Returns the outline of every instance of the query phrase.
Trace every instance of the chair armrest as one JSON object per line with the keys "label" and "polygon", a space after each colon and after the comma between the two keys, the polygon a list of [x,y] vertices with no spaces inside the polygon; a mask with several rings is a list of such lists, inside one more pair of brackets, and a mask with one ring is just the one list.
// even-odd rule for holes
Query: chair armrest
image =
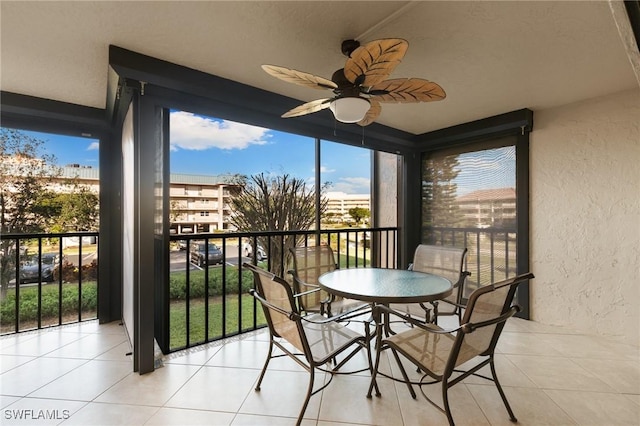
{"label": "chair armrest", "polygon": [[[287,272],[291,275],[294,281],[294,291],[298,292],[293,296],[295,297],[303,296],[314,293],[320,291],[321,289],[319,285],[307,283],[299,278],[295,270],[288,270]],[[319,302],[322,304],[330,304],[333,299],[333,295],[327,295],[324,299]],[[306,290],[308,288],[311,290]]]}
{"label": "chair armrest", "polygon": [[467,305],[463,304],[461,304],[447,300],[448,299],[438,299],[428,303],[435,305],[441,303],[445,303],[459,308],[466,309],[467,307]]}
{"label": "chair armrest", "polygon": [[288,270],[288,272],[292,277],[296,284],[300,286],[315,288],[320,288],[319,285],[313,284],[308,283],[300,279],[295,270]]}
{"label": "chair armrest", "polygon": [[468,323],[462,324],[459,328],[465,333],[473,333],[476,329],[499,323],[504,322],[522,309],[518,305],[514,305],[505,313],[493,319],[476,323]]}
{"label": "chair armrest", "polygon": [[322,289],[318,288],[313,288],[315,289],[305,291],[303,292],[293,294],[293,297],[296,298],[302,297],[308,295],[319,292]]}
{"label": "chair armrest", "polygon": [[285,310],[269,302],[265,299],[254,289],[250,289],[248,293],[258,300],[264,305],[286,316],[292,320],[298,319],[303,317],[295,312]]}
{"label": "chair armrest", "polygon": [[460,277],[457,282],[452,285],[453,289],[455,289],[465,282],[466,278],[467,277],[472,275],[472,273],[468,271],[462,271],[460,275]]}

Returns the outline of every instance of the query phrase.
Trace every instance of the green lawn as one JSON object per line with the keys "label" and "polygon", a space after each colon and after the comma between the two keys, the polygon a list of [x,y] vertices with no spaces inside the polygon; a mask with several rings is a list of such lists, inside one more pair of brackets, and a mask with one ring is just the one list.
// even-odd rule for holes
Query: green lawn
{"label": "green lawn", "polygon": [[[239,330],[248,331],[254,329],[254,298],[248,294],[243,294],[240,299],[237,294],[226,296],[224,323],[223,324],[223,297],[209,297],[208,316],[209,340],[213,340],[224,336],[237,334]],[[174,350],[187,346],[187,313],[186,300],[172,302],[170,306],[170,349]],[[206,311],[205,298],[191,299],[189,310],[189,346],[205,342]],[[262,308],[258,304],[255,310],[256,314],[255,320],[258,327],[266,324]],[[239,300],[242,306],[241,319],[239,315]],[[225,330],[223,335],[223,325]]]}
{"label": "green lawn", "polygon": [[[225,336],[232,335],[266,325],[262,309],[247,292],[253,285],[253,275],[245,270],[240,278],[236,267],[226,267],[226,283],[223,287],[220,267],[211,267],[209,271],[209,284],[208,325],[205,321],[204,270],[190,271],[189,290],[190,297],[189,324],[189,346]],[[172,301],[169,308],[170,326],[170,348],[173,350],[187,346],[186,290],[187,286],[185,271],[170,273],[170,296]],[[20,286],[20,330],[38,327],[38,286]],[[42,284],[41,319],[41,326],[58,324],[60,294],[58,283]],[[78,321],[78,283],[64,283],[62,294],[62,309],[63,323]],[[82,319],[96,318],[97,294],[97,286],[94,281],[82,283]],[[1,304],[0,322],[3,332],[13,332],[15,325],[15,290],[10,291],[8,296]],[[355,267],[355,257],[343,255],[340,258],[340,267],[345,268],[348,260],[351,267]],[[224,286],[227,293],[223,319],[223,299],[220,295]],[[363,260],[359,259],[358,266],[363,267]],[[241,298],[236,292],[241,291]],[[208,337],[205,333],[208,326]],[[241,312],[238,305],[242,306]]]}

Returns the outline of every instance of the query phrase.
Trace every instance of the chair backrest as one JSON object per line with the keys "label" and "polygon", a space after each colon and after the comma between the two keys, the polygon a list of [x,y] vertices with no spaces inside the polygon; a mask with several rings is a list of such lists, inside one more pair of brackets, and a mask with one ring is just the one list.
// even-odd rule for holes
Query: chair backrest
{"label": "chair backrest", "polygon": [[284,279],[272,273],[251,264],[243,263],[243,268],[253,271],[255,290],[260,299],[270,331],[274,336],[283,338],[302,352],[308,354],[308,345],[305,339],[296,305],[291,287]]}
{"label": "chair backrest", "polygon": [[[330,246],[311,246],[307,247],[298,247],[290,248],[293,261],[293,270],[294,278],[311,285],[317,286],[319,276],[325,273],[337,269],[336,263],[333,251]],[[300,297],[299,302],[304,309],[311,310],[320,305],[320,302],[326,299],[328,295],[323,290]],[[310,290],[310,288],[295,288],[296,292],[302,292]],[[294,285],[298,284],[294,282]]]}
{"label": "chair backrest", "polygon": [[511,307],[518,285],[535,277],[531,273],[527,273],[479,288],[470,295],[461,323],[462,327],[456,338],[456,343],[452,351],[447,368],[451,370],[476,356],[488,354],[493,352],[507,319],[519,310],[519,306]]}
{"label": "chair backrest", "polygon": [[467,252],[467,248],[461,248],[421,244],[415,250],[412,269],[416,271],[429,273],[447,278],[451,282],[455,289],[450,296],[444,299],[456,303],[460,303],[462,298],[465,279],[468,274],[464,269]]}
{"label": "chair backrest", "polygon": [[293,257],[294,268],[299,278],[305,282],[311,284],[317,284],[319,276],[327,272],[337,269],[337,267],[333,251],[331,246],[321,246],[295,247],[290,249]]}

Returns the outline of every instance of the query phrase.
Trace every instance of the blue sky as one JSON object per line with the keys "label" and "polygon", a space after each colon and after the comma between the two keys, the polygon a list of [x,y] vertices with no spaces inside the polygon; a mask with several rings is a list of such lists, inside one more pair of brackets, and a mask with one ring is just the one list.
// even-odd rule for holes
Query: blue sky
{"label": "blue sky", "polygon": [[[178,111],[172,113],[170,125],[171,133],[171,170],[176,173],[205,174],[210,175],[232,173],[251,175],[259,173],[274,174],[282,174],[286,173],[313,183],[315,172],[315,139],[234,122],[199,116],[191,113]],[[321,146],[321,182],[331,182],[331,191],[340,191],[348,193],[370,193],[370,150],[361,148],[348,146],[324,140]]]}
{"label": "blue sky", "polygon": [[[200,175],[238,174],[251,175],[260,173],[273,174],[287,174],[304,179],[313,186],[315,174],[315,144],[314,139],[230,121],[201,116],[183,111],[174,111],[171,115],[170,127],[171,147],[170,156],[171,172]],[[323,140],[321,147],[321,183],[330,182],[330,191],[339,191],[351,194],[370,193],[370,150]],[[515,186],[515,147],[508,147],[459,155],[458,196],[482,188],[502,188]],[[44,140],[46,152],[55,155],[58,165],[77,164],[98,168],[98,141],[84,138],[25,132]]]}
{"label": "blue sky", "polygon": [[464,153],[458,156],[458,160],[459,164],[457,168],[459,173],[455,181],[457,185],[457,191],[458,195],[464,195],[479,189],[502,188],[515,187],[515,167],[516,163],[515,150],[515,146],[508,146],[506,147],[491,149],[468,153]]}
{"label": "blue sky", "polygon": [[[249,175],[260,173],[287,174],[304,179],[313,184],[315,173],[315,143],[314,139],[234,122],[201,116],[181,111],[174,111],[171,115],[171,145],[170,160],[172,173],[211,175],[234,173]],[[323,141],[321,147],[321,182],[331,182],[330,191],[340,191],[348,193],[370,193],[370,150]],[[58,165],[77,164],[98,168],[98,141],[84,138],[25,132],[45,141],[44,147],[47,153],[55,155]]]}

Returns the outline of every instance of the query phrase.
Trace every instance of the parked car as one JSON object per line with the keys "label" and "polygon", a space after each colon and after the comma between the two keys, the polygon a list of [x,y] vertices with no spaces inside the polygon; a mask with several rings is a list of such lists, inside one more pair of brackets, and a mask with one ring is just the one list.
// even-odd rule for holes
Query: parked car
{"label": "parked car", "polygon": [[222,252],[216,244],[210,243],[208,245],[208,258],[207,260],[205,250],[206,246],[205,243],[192,243],[190,249],[190,261],[198,266],[218,264],[223,264],[223,256]]}
{"label": "parked car", "polygon": [[20,265],[20,270],[19,274],[20,278],[20,283],[49,282],[54,281],[54,270],[58,265],[59,256],[54,253],[42,254],[40,259],[41,271],[41,281],[39,278],[39,264],[37,255],[29,258]]}
{"label": "parked car", "polygon": [[60,264],[59,263],[60,257],[58,253],[45,253],[43,254],[42,255],[42,263],[44,264],[56,266]]}
{"label": "parked car", "polygon": [[[260,261],[267,259],[267,255],[265,250],[264,249],[261,245],[257,245],[257,260]],[[243,243],[243,253],[245,257],[252,257],[253,252],[253,248],[251,244],[247,243]]]}

